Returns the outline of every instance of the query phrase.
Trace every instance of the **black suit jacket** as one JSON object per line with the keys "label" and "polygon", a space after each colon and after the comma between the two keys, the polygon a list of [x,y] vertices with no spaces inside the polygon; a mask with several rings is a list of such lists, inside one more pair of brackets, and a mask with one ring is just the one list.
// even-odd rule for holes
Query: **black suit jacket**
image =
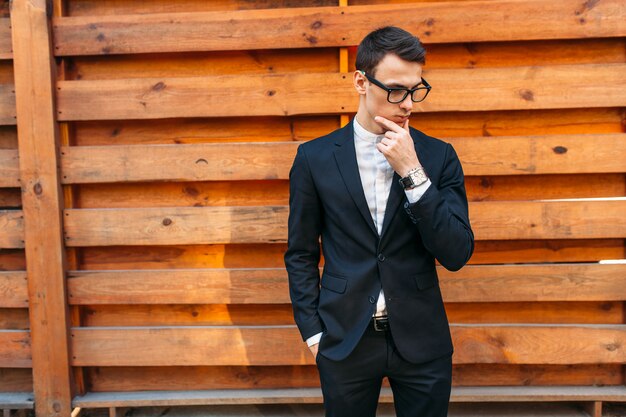
{"label": "black suit jacket", "polygon": [[[412,128],[411,133],[419,159],[432,183],[418,202],[410,205],[395,173],[386,208],[381,235],[377,232],[364,195],[356,158],[353,125],[349,124],[325,136],[299,146],[290,174],[290,204],[288,246],[285,256],[295,320],[304,340],[322,331],[319,353],[332,360],[343,360],[355,348],[374,313],[381,286],[384,290],[392,335],[400,354],[408,361],[416,363],[425,362],[452,352],[453,348],[435,267],[435,258],[448,270],[459,270],[469,259],[474,249],[474,239],[468,216],[468,207],[461,165],[452,146]],[[325,263],[320,286],[320,238]]]}

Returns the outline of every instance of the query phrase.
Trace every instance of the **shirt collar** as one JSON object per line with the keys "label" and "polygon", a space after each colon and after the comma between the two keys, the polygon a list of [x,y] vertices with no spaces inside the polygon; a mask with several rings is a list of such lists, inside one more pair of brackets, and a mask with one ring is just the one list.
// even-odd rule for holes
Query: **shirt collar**
{"label": "shirt collar", "polygon": [[360,125],[355,115],[353,122],[355,137],[362,140],[372,143],[380,142],[384,136],[370,132]]}

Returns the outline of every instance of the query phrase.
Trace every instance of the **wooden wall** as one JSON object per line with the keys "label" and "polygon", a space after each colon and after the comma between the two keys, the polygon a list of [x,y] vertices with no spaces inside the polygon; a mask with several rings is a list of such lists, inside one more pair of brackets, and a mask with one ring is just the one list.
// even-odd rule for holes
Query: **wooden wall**
{"label": "wooden wall", "polygon": [[[356,44],[370,30],[393,22],[420,36],[428,50],[425,74],[434,90],[411,119],[412,126],[454,144],[464,166],[472,222],[478,244],[470,265],[455,274],[440,270],[441,285],[454,337],[454,386],[513,385],[624,385],[626,352],[626,264],[599,262],[626,258],[626,7],[621,0],[581,1],[511,0],[423,2],[357,0],[351,1],[227,0],[211,1],[55,0],[49,10],[49,30],[27,32],[47,2],[14,0],[12,12],[6,0],[0,3],[0,271],[0,391],[36,391],[42,408],[58,412],[49,386],[65,370],[44,365],[51,341],[35,335],[36,327],[64,333],[68,343],[54,342],[56,358],[67,358],[71,376],[62,376],[73,396],[84,392],[194,389],[315,387],[319,384],[315,366],[293,323],[282,256],[286,246],[288,172],[298,143],[328,133],[352,117],[358,105],[351,83]],[[14,68],[28,68],[26,48],[13,50],[12,45],[28,45],[48,51],[48,38],[53,59],[33,72],[53,79],[50,95],[30,94],[30,71],[14,72]],[[46,134],[20,126],[42,102],[49,104],[55,123],[34,115]],[[27,188],[43,178],[45,200]],[[21,154],[46,150],[48,164]],[[56,257],[42,257],[41,250],[61,253]],[[59,199],[46,192],[60,185]],[[64,411],[68,401],[55,399]],[[63,218],[56,229],[54,216]]]}

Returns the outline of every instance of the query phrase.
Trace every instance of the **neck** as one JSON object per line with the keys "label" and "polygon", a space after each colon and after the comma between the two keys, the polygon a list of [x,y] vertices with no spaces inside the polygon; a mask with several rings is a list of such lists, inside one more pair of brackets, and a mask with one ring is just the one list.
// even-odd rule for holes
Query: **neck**
{"label": "neck", "polygon": [[370,132],[374,134],[384,134],[384,130],[379,124],[375,122],[373,118],[365,109],[361,107],[357,112],[356,116],[355,116],[359,124],[365,129]]}

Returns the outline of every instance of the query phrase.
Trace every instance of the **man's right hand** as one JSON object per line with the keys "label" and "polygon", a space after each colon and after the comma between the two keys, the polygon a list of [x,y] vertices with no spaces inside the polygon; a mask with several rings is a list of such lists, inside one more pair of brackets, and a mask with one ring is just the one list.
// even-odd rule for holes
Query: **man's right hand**
{"label": "man's right hand", "polygon": [[318,353],[319,344],[320,343],[309,346],[309,348],[314,357],[315,358],[316,358]]}

